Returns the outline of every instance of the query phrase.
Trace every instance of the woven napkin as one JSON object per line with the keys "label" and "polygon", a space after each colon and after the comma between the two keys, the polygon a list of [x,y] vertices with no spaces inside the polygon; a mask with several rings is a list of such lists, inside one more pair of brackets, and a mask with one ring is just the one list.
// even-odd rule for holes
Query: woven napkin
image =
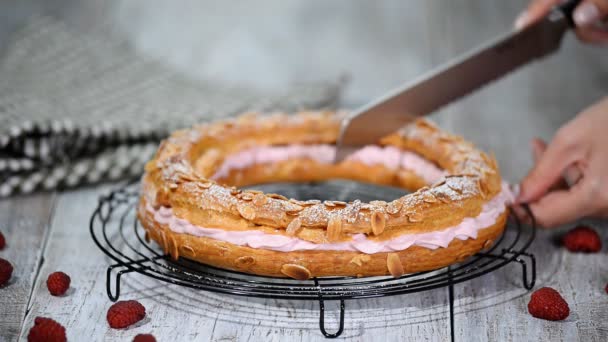
{"label": "woven napkin", "polygon": [[15,35],[0,61],[0,198],[17,193],[28,193],[39,189],[53,190],[110,180],[131,178],[141,173],[145,162],[153,155],[159,141],[173,130],[194,124],[251,110],[271,110],[294,111],[300,109],[328,108],[336,105],[342,83],[335,81],[296,85],[282,94],[272,96],[256,90],[195,81],[153,60],[138,56],[128,45],[109,37],[84,35],[71,30],[66,24],[47,17],[36,17]]}

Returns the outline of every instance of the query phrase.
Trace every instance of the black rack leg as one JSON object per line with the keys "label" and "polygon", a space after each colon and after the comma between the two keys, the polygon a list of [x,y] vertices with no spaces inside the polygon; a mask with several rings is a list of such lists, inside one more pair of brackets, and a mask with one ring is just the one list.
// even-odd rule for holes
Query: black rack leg
{"label": "black rack leg", "polygon": [[344,328],[345,308],[345,303],[344,299],[340,299],[340,311],[339,326],[338,330],[334,333],[328,333],[325,328],[325,323],[324,319],[325,313],[324,299],[323,301],[322,291],[317,279],[315,277],[314,281],[315,285],[318,289],[319,305],[320,310],[319,323],[319,327],[323,335],[327,338],[336,338],[340,336],[343,332]]}
{"label": "black rack leg", "polygon": [[451,342],[455,341],[455,337],[454,316],[454,285],[452,282],[452,278],[451,280],[452,275],[450,267],[448,267],[448,274],[450,282],[448,288],[449,312],[450,310],[450,328]]}
{"label": "black rack leg", "polygon": [[[106,277],[106,286],[107,294],[110,300],[114,302],[117,301],[120,296],[120,279],[123,274],[130,273],[139,270],[131,267],[133,265],[137,265],[145,269],[150,267],[144,265],[145,263],[159,259],[164,258],[164,256],[158,256],[153,258],[148,258],[137,260],[132,261],[127,263],[121,263],[110,265],[107,270]],[[115,289],[114,295],[112,292],[111,280],[112,278],[112,272],[115,268],[125,267],[126,268],[117,272],[116,277],[114,289]]]}
{"label": "black rack leg", "polygon": [[122,274],[129,273],[133,271],[132,269],[124,269],[117,272],[115,282],[114,288],[115,290],[113,295],[112,290],[112,272],[115,268],[122,267],[122,264],[115,264],[108,267],[106,277],[106,288],[108,297],[111,301],[116,302],[120,296],[120,281]]}
{"label": "black rack leg", "polygon": [[341,335],[344,329],[345,304],[345,302],[342,298],[340,301],[340,313],[339,326],[338,330],[334,333],[328,333],[325,328],[324,318],[325,314],[325,310],[324,303],[323,299],[319,298],[320,309],[319,326],[322,333],[326,338],[335,338]]}
{"label": "black rack leg", "polygon": [[524,256],[529,258],[531,265],[530,278],[528,278],[528,270],[526,261],[523,258],[519,257],[515,259],[522,267],[522,277],[523,285],[527,290],[531,290],[534,287],[536,279],[536,260],[534,254],[523,253],[519,256]]}

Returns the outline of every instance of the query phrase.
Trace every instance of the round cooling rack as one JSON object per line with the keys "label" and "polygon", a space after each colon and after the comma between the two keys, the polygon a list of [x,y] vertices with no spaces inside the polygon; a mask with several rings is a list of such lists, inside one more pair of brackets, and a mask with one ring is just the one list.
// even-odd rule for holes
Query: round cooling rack
{"label": "round cooling rack", "polygon": [[[522,285],[528,290],[534,286],[536,275],[536,265],[534,255],[526,252],[534,238],[536,229],[533,218],[532,225],[523,225],[513,214],[509,219],[505,231],[491,249],[477,254],[460,263],[438,270],[405,275],[399,278],[386,276],[357,278],[349,277],[330,277],[316,278],[306,281],[253,275],[211,267],[182,258],[174,262],[153,242],[147,242],[144,237],[145,233],[137,220],[135,210],[139,195],[138,183],[132,182],[99,199],[99,203],[90,220],[90,233],[96,244],[114,263],[108,266],[106,277],[107,295],[114,302],[120,297],[120,281],[122,275],[134,272],[169,283],[196,289],[241,296],[281,299],[318,301],[320,310],[319,327],[325,338],[339,337],[344,330],[345,300],[400,295],[448,287],[450,314],[450,325],[452,340],[454,339],[454,284],[482,276],[513,262],[520,263],[522,271]],[[350,201],[356,199],[364,201],[379,200],[391,200],[406,194],[401,189],[344,181],[328,181],[316,183],[276,183],[257,186],[253,188],[267,192],[281,194],[289,198]],[[327,332],[324,322],[325,300],[340,300],[339,328],[333,333]],[[529,216],[531,211],[526,207]]]}

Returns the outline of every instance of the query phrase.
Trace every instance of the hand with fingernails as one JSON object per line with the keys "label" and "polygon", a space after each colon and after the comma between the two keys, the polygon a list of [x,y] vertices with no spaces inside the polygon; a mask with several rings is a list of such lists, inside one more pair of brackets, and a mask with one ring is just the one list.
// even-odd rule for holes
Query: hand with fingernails
{"label": "hand with fingernails", "polygon": [[[553,227],[585,217],[608,217],[608,96],[594,105],[586,109],[558,130],[551,142],[547,144],[538,138],[532,141],[532,148],[535,164],[520,184],[520,192],[515,204],[528,203],[539,225],[545,227]],[[605,22],[608,18],[608,0],[582,0],[573,13],[573,20],[576,27],[575,32],[581,41],[598,44],[608,43],[608,30]],[[544,17],[555,6],[560,4],[564,0],[534,0],[515,22],[516,28],[520,29]],[[515,211],[519,216],[525,218],[522,208],[516,206]]]}
{"label": "hand with fingernails", "polygon": [[[608,19],[608,0],[583,0],[576,8],[573,13],[572,18],[576,27],[575,30],[576,34],[581,41],[590,43],[601,44],[608,43],[608,27],[605,20]],[[519,15],[515,22],[516,29],[520,29],[543,18],[550,12],[552,8],[564,2],[564,0],[533,0],[525,11]]]}
{"label": "hand with fingernails", "polygon": [[547,145],[541,140],[537,139],[531,142],[536,164],[520,184],[520,192],[517,203],[528,203],[538,223],[545,227],[551,227],[570,222],[583,217],[608,217],[608,97],[580,113],[572,120],[558,130],[551,142]]}

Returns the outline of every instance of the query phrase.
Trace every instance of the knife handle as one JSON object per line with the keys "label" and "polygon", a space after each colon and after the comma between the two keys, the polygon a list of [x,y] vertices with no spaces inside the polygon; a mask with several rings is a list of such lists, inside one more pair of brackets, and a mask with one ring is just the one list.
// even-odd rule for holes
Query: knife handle
{"label": "knife handle", "polygon": [[582,1],[583,0],[568,0],[556,7],[560,10],[567,20],[569,25],[572,27],[576,27],[573,19],[573,13],[576,8]]}

